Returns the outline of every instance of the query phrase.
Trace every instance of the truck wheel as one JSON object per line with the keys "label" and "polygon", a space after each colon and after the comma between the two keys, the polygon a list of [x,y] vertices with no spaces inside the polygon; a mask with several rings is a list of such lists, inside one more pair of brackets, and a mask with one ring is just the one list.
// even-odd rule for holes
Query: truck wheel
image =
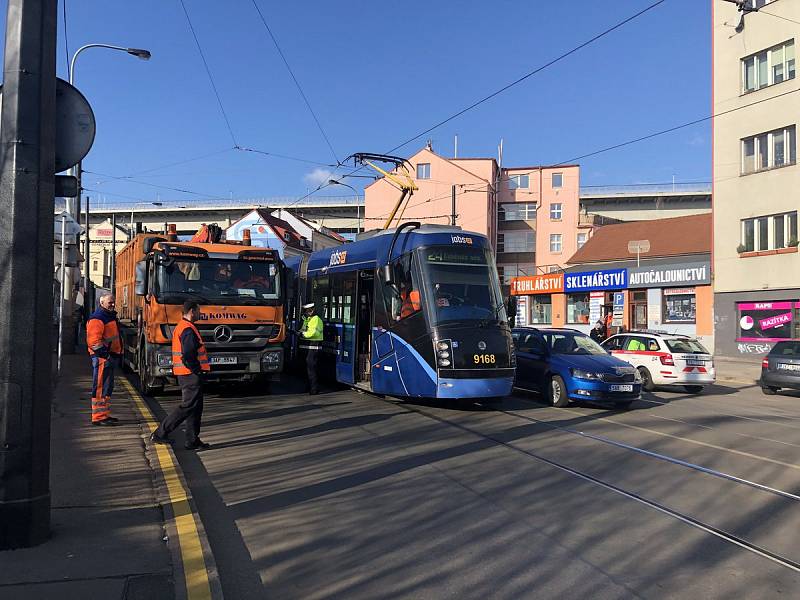
{"label": "truck wheel", "polygon": [[156,379],[149,375],[147,367],[146,352],[144,345],[140,347],[138,354],[138,369],[139,389],[142,394],[149,396],[162,393],[163,391],[163,384],[160,385],[156,383]]}

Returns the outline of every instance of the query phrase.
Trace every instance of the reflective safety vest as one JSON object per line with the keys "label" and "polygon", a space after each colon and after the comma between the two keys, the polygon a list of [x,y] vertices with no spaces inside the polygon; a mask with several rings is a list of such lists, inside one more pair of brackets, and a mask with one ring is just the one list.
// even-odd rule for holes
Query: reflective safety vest
{"label": "reflective safety vest", "polygon": [[102,309],[97,309],[89,318],[86,325],[87,335],[87,347],[89,355],[94,355],[105,346],[111,354],[121,354],[123,350],[117,321],[115,312]]}
{"label": "reflective safety vest", "polygon": [[320,349],[323,338],[323,323],[321,318],[316,314],[309,318],[303,317],[303,326],[300,333],[301,333],[300,347],[312,349]]}
{"label": "reflective safety vest", "polygon": [[210,371],[210,365],[206,349],[201,336],[194,324],[184,318],[176,327],[173,333],[172,340],[172,349],[173,375],[191,375],[192,371],[183,364],[183,352],[181,342],[181,336],[186,329],[191,329],[197,337],[199,343],[197,358],[202,371],[206,372]]}
{"label": "reflective safety vest", "polygon": [[412,290],[410,291],[405,291],[401,292],[401,298],[400,319],[405,318],[421,310],[420,293],[416,290]]}

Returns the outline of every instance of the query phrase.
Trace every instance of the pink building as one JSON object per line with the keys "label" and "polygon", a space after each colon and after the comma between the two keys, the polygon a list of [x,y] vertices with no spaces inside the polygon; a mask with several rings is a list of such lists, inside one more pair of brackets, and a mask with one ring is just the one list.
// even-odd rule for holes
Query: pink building
{"label": "pink building", "polygon": [[[506,284],[514,275],[529,275],[558,270],[588,240],[592,227],[590,220],[579,216],[579,165],[500,168],[494,158],[445,158],[425,147],[409,159],[411,175],[419,188],[407,203],[402,219],[450,225],[453,211],[456,224],[464,229],[487,235],[495,248],[498,268]],[[398,189],[384,179],[379,179],[365,189],[365,214],[369,229],[380,227],[400,197]],[[455,192],[455,211],[452,206]]]}

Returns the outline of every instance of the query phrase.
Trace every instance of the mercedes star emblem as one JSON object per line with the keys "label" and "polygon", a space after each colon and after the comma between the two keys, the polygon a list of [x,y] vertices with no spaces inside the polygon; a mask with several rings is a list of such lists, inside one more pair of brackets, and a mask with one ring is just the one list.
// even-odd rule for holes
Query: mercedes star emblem
{"label": "mercedes star emblem", "polygon": [[226,325],[220,325],[214,329],[213,336],[215,341],[221,343],[227,343],[231,341],[233,337],[233,333],[231,328]]}

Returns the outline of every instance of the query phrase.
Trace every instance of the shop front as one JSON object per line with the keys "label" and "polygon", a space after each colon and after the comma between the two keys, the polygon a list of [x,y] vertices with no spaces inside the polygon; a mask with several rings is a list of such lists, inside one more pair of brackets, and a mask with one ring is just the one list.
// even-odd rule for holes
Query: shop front
{"label": "shop front", "polygon": [[[564,273],[551,273],[532,276],[511,278],[510,294],[517,297],[517,317],[516,324],[520,326],[526,325],[547,326],[554,326],[554,296],[563,296]],[[555,304],[558,305],[557,298]]]}

